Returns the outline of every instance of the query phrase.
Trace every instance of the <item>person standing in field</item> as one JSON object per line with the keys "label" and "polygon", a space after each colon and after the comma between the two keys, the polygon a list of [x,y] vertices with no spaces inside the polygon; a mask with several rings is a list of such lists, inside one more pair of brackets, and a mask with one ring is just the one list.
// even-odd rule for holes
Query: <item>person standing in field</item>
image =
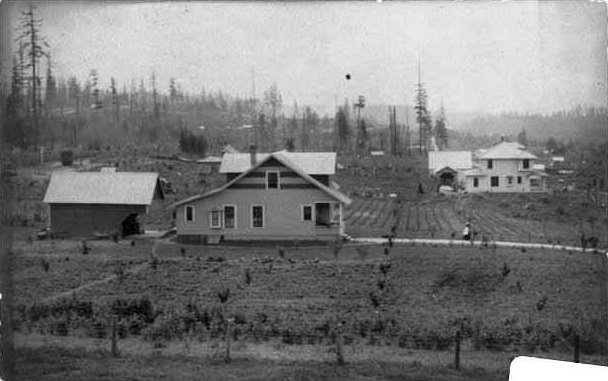
{"label": "person standing in field", "polygon": [[465,227],[463,231],[463,240],[470,240],[471,236],[470,223],[468,222],[466,222]]}

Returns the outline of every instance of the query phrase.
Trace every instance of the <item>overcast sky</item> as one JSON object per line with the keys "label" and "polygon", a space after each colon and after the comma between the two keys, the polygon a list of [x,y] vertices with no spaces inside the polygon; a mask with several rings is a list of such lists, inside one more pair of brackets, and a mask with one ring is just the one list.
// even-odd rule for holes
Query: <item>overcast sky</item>
{"label": "overcast sky", "polygon": [[[42,32],[50,46],[56,75],[66,77],[72,75],[85,79],[91,68],[98,70],[102,85],[107,86],[112,75],[121,83],[144,78],[147,86],[152,69],[156,72],[161,90],[166,91],[170,77],[175,77],[186,91],[198,93],[203,88],[249,96],[252,92],[252,70],[258,97],[271,83],[276,82],[286,103],[334,105],[336,101],[362,94],[371,103],[412,104],[417,77],[417,61],[420,56],[422,79],[427,88],[431,108],[436,109],[441,101],[450,111],[515,111],[548,112],[578,105],[606,105],[606,6],[603,2],[561,1],[529,2],[300,2],[294,3],[210,2],[133,3],[129,4],[92,2],[36,3],[38,15],[44,20]],[[10,74],[9,32],[15,29],[23,3],[11,4],[2,3],[3,75]],[[346,82],[345,73],[353,76]]]}

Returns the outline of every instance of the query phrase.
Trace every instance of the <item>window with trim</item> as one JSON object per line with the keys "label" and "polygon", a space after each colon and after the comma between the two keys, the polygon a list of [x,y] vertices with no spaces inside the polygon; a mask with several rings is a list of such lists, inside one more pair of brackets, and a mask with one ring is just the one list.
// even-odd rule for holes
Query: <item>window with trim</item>
{"label": "window with trim", "polygon": [[311,205],[303,205],[302,208],[302,220],[305,221],[312,221],[313,219],[312,214],[312,210],[313,210]]}
{"label": "window with trim", "polygon": [[194,222],[195,216],[195,210],[194,206],[185,206],[185,221],[188,222]]}
{"label": "window with trim", "polygon": [[268,189],[279,189],[280,186],[279,181],[279,172],[266,172],[267,188]]}
{"label": "window with trim", "polygon": [[210,212],[210,227],[213,228],[220,228],[222,227],[221,220],[221,211],[217,210],[214,210]]}
{"label": "window with trim", "polygon": [[493,169],[493,159],[492,161],[491,159],[487,161],[487,168],[489,169]]}
{"label": "window with trim", "polygon": [[224,216],[224,228],[229,229],[234,229],[236,226],[236,207],[232,205],[231,205],[224,206],[223,214]]}
{"label": "window with trim", "polygon": [[499,185],[499,177],[497,176],[492,176],[491,179],[491,187],[498,187]]}
{"label": "window with trim", "polygon": [[512,185],[513,183],[513,177],[511,176],[507,176],[507,183],[508,185]]}
{"label": "window with trim", "polygon": [[523,168],[525,169],[529,169],[530,165],[530,160],[528,159],[523,159]]}
{"label": "window with trim", "polygon": [[479,179],[475,177],[474,179],[473,177],[473,187],[478,187],[479,185]]}
{"label": "window with trim", "polygon": [[517,182],[518,184],[522,184],[522,177],[520,176],[517,177]]}
{"label": "window with trim", "polygon": [[256,206],[252,206],[252,227],[255,228],[263,228],[264,226],[264,207],[260,205],[254,205]]}

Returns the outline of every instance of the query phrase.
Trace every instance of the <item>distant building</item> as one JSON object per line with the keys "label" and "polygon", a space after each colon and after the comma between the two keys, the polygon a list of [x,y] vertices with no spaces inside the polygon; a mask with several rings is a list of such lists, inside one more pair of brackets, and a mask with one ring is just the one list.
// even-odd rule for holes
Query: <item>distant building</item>
{"label": "distant building", "polygon": [[472,169],[473,167],[472,153],[468,151],[428,151],[428,166],[429,174],[440,179],[440,184],[453,186],[463,184],[465,179],[464,174],[467,171]]}
{"label": "distant building", "polygon": [[145,214],[154,200],[165,198],[157,173],[101,172],[62,172],[52,174],[43,202],[49,204],[50,212],[50,227],[54,234],[60,236],[90,236],[97,233],[106,234],[120,229],[124,234],[134,234],[133,227],[137,225],[136,220],[138,215]]}
{"label": "distant building", "polygon": [[201,169],[201,172],[206,174],[217,173],[221,164],[222,158],[218,156],[208,156],[203,159],[200,159],[195,162],[200,165]]}
{"label": "distant building", "polygon": [[253,151],[249,153],[224,154],[219,172],[226,174],[226,183],[222,186],[203,194],[187,198],[172,205],[175,211],[177,235],[182,241],[212,243],[235,240],[336,240],[344,233],[343,207],[352,201],[339,191],[331,178],[335,173],[336,153],[309,153],[280,151],[273,153],[257,153]]}
{"label": "distant building", "polygon": [[504,141],[480,154],[475,168],[466,172],[466,191],[471,193],[478,192],[494,192],[498,193],[519,192],[546,192],[547,188],[546,179],[547,175],[544,171],[534,168],[537,157],[526,150],[526,147],[518,143]]}

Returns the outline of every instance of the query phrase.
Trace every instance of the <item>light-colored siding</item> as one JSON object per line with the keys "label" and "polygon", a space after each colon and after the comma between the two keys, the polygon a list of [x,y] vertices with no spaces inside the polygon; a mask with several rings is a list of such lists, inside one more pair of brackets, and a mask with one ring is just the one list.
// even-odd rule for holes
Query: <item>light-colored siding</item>
{"label": "light-colored siding", "polygon": [[[178,235],[196,235],[217,236],[222,235],[227,239],[238,239],[300,237],[308,237],[312,239],[316,237],[338,235],[339,231],[339,226],[329,228],[315,226],[315,221],[302,221],[301,214],[302,205],[318,202],[337,202],[334,199],[317,189],[228,189],[223,192],[195,202],[178,207],[176,211],[176,224]],[[209,217],[212,210],[222,210],[224,205],[236,205],[236,229],[211,229]],[[264,228],[253,228],[251,220],[252,213],[251,209],[252,205],[264,205]],[[195,206],[195,222],[185,222],[185,207],[189,205]]]}
{"label": "light-colored siding", "polygon": [[[493,159],[493,168],[489,169],[487,165],[489,160],[481,160],[479,169],[485,176],[478,176],[479,187],[473,188],[474,176],[467,177],[466,186],[467,192],[471,193],[482,192],[505,193],[538,192],[542,192],[546,191],[546,180],[541,178],[541,187],[531,187],[530,182],[531,170],[535,161],[530,159],[530,169],[523,169],[523,160],[519,159]],[[496,188],[491,186],[492,177],[498,177],[499,184]],[[508,176],[512,177],[512,184],[508,183]],[[521,185],[517,181],[518,176],[522,178]]]}

